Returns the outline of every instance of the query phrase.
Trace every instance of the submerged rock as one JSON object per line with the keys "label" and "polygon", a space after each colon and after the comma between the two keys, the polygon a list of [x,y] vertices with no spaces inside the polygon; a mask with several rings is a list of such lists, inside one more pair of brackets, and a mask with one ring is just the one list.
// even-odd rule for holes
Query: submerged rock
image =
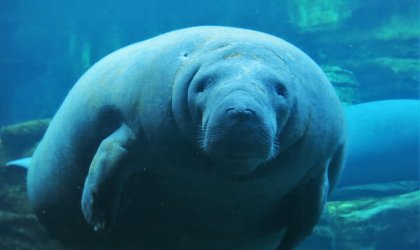
{"label": "submerged rock", "polygon": [[332,217],[331,221],[335,237],[336,245],[337,249],[375,249],[388,250],[403,249],[419,249],[419,226],[420,218],[419,214],[420,198],[420,191],[415,191],[410,193],[383,198],[373,198],[350,201],[332,202],[328,204],[328,208]]}
{"label": "submerged rock", "polygon": [[377,183],[361,185],[349,186],[338,188],[335,189],[330,200],[335,201],[341,201],[361,199],[368,198],[374,198],[385,197],[395,195],[403,194],[419,190],[420,185],[419,181],[396,181],[398,182],[382,183]]}
{"label": "submerged rock", "polygon": [[42,226],[32,211],[26,196],[26,187],[25,183],[26,175],[26,170],[21,168],[7,167],[0,167],[0,249],[5,250],[66,250],[59,242],[52,238]]}
{"label": "submerged rock", "polygon": [[324,214],[323,218],[314,230],[313,235],[304,241],[298,250],[314,250],[312,249],[333,250],[337,249],[342,250],[364,249],[377,250],[412,249],[420,249],[419,237],[420,233],[419,223],[420,221],[420,190],[412,192],[379,198],[375,197],[354,200],[328,202],[328,214]]}
{"label": "submerged rock", "polygon": [[418,9],[418,0],[412,1],[400,1],[396,0],[382,1],[363,1],[359,0],[351,1],[317,0],[287,0],[287,13],[291,25],[300,35],[299,39],[305,42],[301,45],[307,48],[318,63],[329,65],[336,65],[352,72],[357,78],[359,85],[360,101],[364,102],[376,100],[406,98],[418,98],[420,82],[419,78],[420,74],[419,46],[420,42],[420,13]]}
{"label": "submerged rock", "polygon": [[341,102],[346,106],[356,104],[360,102],[359,84],[354,73],[353,72],[342,68],[338,66],[328,65],[321,67],[325,73],[334,87],[339,97]]}
{"label": "submerged rock", "polygon": [[49,124],[50,119],[40,119],[16,124],[0,128],[0,166],[5,164],[6,162],[16,158],[26,157],[31,155],[37,144],[41,139],[45,132]]}
{"label": "submerged rock", "polygon": [[352,17],[353,11],[356,9],[357,5],[350,1],[312,0],[301,0],[299,1],[289,1],[288,5],[289,7],[288,14],[292,24],[301,32],[317,32],[335,29],[343,25],[345,21]]}
{"label": "submerged rock", "polygon": [[[341,63],[347,68],[351,70],[356,74],[360,84],[359,90],[361,94],[361,100],[365,102],[371,100],[387,99],[410,98],[417,99],[420,88],[420,60],[408,57],[379,57],[375,58],[369,58],[357,60],[349,60]],[[375,71],[375,75],[371,73]]]}

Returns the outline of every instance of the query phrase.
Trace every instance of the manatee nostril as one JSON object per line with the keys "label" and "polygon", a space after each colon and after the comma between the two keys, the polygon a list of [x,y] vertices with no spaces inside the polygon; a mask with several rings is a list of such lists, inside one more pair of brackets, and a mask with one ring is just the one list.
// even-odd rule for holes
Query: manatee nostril
{"label": "manatee nostril", "polygon": [[252,117],[255,113],[252,109],[239,107],[235,108],[231,107],[231,108],[226,109],[226,112],[230,118],[235,119],[248,119]]}

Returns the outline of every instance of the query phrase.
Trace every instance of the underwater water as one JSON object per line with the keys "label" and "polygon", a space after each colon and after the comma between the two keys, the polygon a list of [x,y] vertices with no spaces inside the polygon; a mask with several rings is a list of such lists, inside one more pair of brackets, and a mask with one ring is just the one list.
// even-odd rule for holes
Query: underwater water
{"label": "underwater water", "polygon": [[[230,26],[261,31],[284,39],[304,51],[322,68],[333,85],[345,110],[350,133],[349,160],[342,178],[312,236],[302,242],[298,249],[420,249],[419,141],[420,97],[420,0],[278,0],[256,1],[249,0],[201,1],[186,0],[66,1],[0,0],[0,129],[0,166],[13,159],[30,156],[46,129],[49,122],[76,81],[95,63],[108,54],[122,47],[174,30],[193,26],[210,25]],[[0,249],[66,249],[47,233],[36,219],[26,199],[25,182],[26,170],[1,168],[0,176]],[[410,99],[409,104],[401,99]],[[380,101],[395,100],[388,103]],[[372,103],[370,107],[362,105]]]}

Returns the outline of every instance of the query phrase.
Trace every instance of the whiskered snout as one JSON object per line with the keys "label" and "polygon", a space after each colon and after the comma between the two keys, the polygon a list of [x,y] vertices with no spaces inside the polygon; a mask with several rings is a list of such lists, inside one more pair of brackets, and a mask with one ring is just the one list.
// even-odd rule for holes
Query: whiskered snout
{"label": "whiskered snout", "polygon": [[226,111],[228,118],[235,121],[243,121],[245,122],[250,120],[255,119],[256,114],[254,110],[251,109],[241,105],[239,105],[237,106],[228,108]]}
{"label": "whiskered snout", "polygon": [[205,154],[209,156],[211,160],[224,167],[222,171],[238,173],[242,173],[251,171],[270,159],[276,154],[277,149],[277,145],[275,137],[276,133],[275,114],[272,110],[268,109],[255,100],[252,96],[245,93],[237,93],[229,96],[220,101],[216,109],[211,110],[205,115],[201,133],[201,147]]}

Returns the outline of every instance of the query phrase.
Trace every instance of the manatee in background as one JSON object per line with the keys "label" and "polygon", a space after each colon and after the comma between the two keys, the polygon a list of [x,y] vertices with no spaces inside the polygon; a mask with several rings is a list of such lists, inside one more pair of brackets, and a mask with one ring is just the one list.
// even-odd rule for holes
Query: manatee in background
{"label": "manatee in background", "polygon": [[419,180],[420,166],[420,100],[402,100],[390,100],[365,103],[348,107],[345,112],[347,122],[348,140],[348,150],[346,164],[338,186],[344,186],[366,184],[370,183],[389,182],[405,180]]}
{"label": "manatee in background", "polygon": [[331,85],[318,66],[303,52],[279,38],[255,31],[224,27],[196,27],[171,32],[118,50],[97,63],[83,75],[70,92],[55,116],[32,158],[27,181],[29,199],[40,220],[54,235],[72,244],[106,246],[112,249],[291,249],[302,239],[310,234],[342,169],[345,140],[341,106]]}

